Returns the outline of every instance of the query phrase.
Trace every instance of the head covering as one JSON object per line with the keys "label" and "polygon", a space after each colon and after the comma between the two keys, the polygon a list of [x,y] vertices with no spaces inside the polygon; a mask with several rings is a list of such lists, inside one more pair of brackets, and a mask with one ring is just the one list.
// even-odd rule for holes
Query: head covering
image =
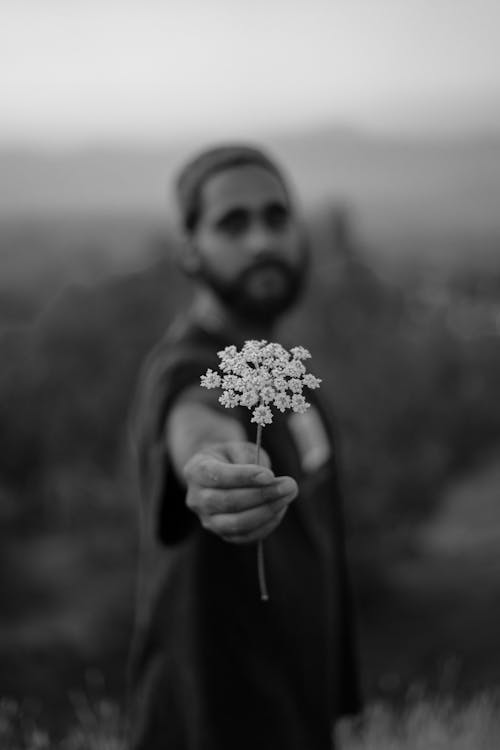
{"label": "head covering", "polygon": [[199,154],[187,163],[179,173],[176,184],[177,199],[180,216],[185,229],[189,231],[194,229],[199,214],[201,189],[208,179],[219,172],[235,167],[253,165],[260,166],[266,169],[278,179],[289,197],[289,189],[282,171],[275,161],[259,148],[243,144],[233,144],[208,149]]}

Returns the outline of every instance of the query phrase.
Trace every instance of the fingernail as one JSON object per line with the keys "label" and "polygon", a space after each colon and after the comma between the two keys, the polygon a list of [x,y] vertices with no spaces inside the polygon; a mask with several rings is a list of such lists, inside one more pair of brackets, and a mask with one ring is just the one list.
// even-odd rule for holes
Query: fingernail
{"label": "fingernail", "polygon": [[258,473],[254,477],[254,481],[258,484],[267,485],[274,481],[274,474],[270,471],[266,470]]}
{"label": "fingernail", "polygon": [[284,479],[280,479],[277,483],[277,488],[279,492],[288,494],[289,493],[293,491],[293,484],[291,480],[287,478],[282,478]]}

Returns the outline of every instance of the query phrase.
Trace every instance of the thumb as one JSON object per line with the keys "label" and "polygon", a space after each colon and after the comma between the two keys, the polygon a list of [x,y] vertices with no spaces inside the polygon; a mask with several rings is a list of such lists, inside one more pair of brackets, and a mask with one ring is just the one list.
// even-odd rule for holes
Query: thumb
{"label": "thumb", "polygon": [[266,451],[261,448],[259,452],[255,443],[247,442],[241,442],[232,442],[227,444],[227,451],[228,459],[233,463],[242,464],[240,463],[254,464],[258,464],[267,468],[271,468],[271,461]]}

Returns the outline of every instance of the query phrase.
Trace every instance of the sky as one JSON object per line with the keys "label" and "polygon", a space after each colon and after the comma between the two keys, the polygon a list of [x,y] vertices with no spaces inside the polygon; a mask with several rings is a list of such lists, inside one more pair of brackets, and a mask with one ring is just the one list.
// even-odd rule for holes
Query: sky
{"label": "sky", "polygon": [[333,125],[372,131],[438,133],[500,130],[500,1],[489,0],[0,0],[0,144],[61,147],[99,143],[161,143],[195,135],[225,136],[329,126]]}

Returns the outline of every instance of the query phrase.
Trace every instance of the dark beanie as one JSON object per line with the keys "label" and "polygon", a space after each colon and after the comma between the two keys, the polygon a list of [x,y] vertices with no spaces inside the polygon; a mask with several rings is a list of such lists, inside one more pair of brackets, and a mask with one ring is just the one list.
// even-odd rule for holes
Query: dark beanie
{"label": "dark beanie", "polygon": [[235,167],[254,165],[263,167],[278,179],[289,197],[289,189],[283,173],[274,160],[259,148],[241,144],[236,144],[212,148],[204,151],[188,162],[179,173],[176,184],[177,199],[180,216],[185,229],[189,231],[194,229],[199,214],[201,189],[208,179],[217,173]]}

